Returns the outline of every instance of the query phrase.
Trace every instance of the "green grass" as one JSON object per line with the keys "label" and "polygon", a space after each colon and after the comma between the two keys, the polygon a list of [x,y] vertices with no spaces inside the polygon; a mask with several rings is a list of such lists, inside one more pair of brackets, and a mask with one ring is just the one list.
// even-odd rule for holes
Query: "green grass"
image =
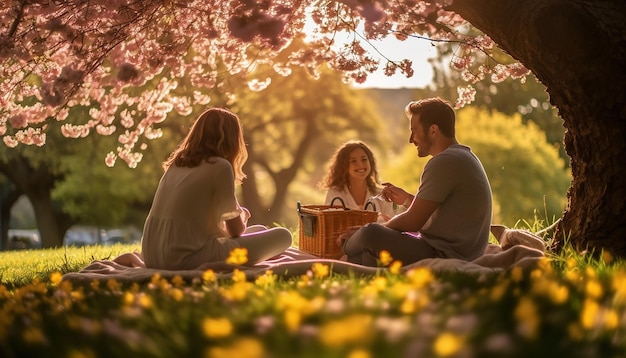
{"label": "green grass", "polygon": [[322,265],[312,266],[310,274],[284,281],[270,272],[250,282],[237,273],[231,280],[216,281],[208,271],[203,278],[191,282],[175,279],[168,281],[156,275],[149,284],[124,285],[111,281],[81,285],[61,280],[61,274],[78,270],[93,260],[111,258],[123,252],[140,250],[138,245],[118,245],[107,247],[94,246],[0,253],[0,357],[259,357],[618,357],[626,353],[626,267],[623,260],[612,260],[609,255],[580,254],[567,246],[561,253],[548,253],[548,258],[535,268],[527,270],[514,269],[494,274],[434,273],[426,269],[417,269],[405,274],[382,271],[377,276],[363,277],[333,275]]}
{"label": "green grass", "polygon": [[48,281],[50,275],[55,272],[65,273],[78,271],[94,260],[101,260],[113,258],[124,252],[135,251],[141,251],[140,244],[130,244],[126,245],[118,244],[108,246],[91,245],[80,247],[65,247],[54,249],[42,249],[11,251],[0,251],[0,283],[9,286],[20,286],[31,283],[36,278],[44,281]]}

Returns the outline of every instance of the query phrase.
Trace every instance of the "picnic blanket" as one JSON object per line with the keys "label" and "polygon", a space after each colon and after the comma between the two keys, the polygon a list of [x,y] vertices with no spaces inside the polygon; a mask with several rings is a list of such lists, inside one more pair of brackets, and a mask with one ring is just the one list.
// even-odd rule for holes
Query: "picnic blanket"
{"label": "picnic blanket", "polygon": [[[77,282],[88,282],[114,279],[121,283],[140,282],[148,282],[157,272],[161,277],[170,279],[176,276],[189,280],[200,278],[206,270],[213,270],[218,279],[230,279],[235,269],[245,272],[247,279],[253,279],[269,270],[281,277],[298,277],[310,271],[315,262],[328,265],[332,273],[363,276],[374,275],[385,268],[368,267],[351,263],[341,260],[320,258],[295,248],[289,248],[280,255],[257,264],[249,266],[235,266],[222,262],[207,263],[193,270],[180,270],[174,271],[146,268],[139,253],[125,253],[111,260],[95,260],[79,271],[65,274],[62,279]],[[512,229],[501,226],[492,226],[492,232],[498,241],[498,245],[490,244],[484,255],[472,261],[448,258],[436,258],[426,259],[404,266],[400,270],[404,272],[419,267],[427,267],[434,271],[450,271],[474,273],[500,272],[516,266],[527,268],[534,267],[540,259],[544,257],[545,245],[542,239],[529,231]]]}

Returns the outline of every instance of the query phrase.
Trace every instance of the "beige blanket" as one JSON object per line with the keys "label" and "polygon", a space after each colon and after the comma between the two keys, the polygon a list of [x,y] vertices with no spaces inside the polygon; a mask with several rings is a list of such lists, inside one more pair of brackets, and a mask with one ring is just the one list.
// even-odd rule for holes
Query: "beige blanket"
{"label": "beige blanket", "polygon": [[[78,272],[66,273],[62,279],[77,282],[87,282],[112,279],[125,283],[134,282],[147,282],[157,273],[164,278],[179,276],[187,280],[201,277],[206,270],[212,269],[219,279],[227,279],[231,277],[233,270],[237,268],[245,273],[248,279],[252,279],[270,270],[275,274],[282,277],[297,277],[307,273],[315,262],[327,264],[332,272],[338,274],[351,274],[363,276],[372,275],[382,269],[353,264],[340,260],[320,258],[294,248],[290,248],[278,256],[252,266],[233,266],[223,262],[209,263],[193,270],[171,271],[146,268],[139,253],[125,253],[111,260],[96,260]],[[499,241],[499,245],[490,245],[483,256],[471,262],[455,259],[434,258],[422,260],[401,268],[402,273],[417,267],[428,267],[435,271],[454,271],[474,273],[499,272],[518,266],[525,268],[533,267],[544,256],[545,246],[541,238],[527,231],[509,229],[502,226],[492,226],[492,232]]]}

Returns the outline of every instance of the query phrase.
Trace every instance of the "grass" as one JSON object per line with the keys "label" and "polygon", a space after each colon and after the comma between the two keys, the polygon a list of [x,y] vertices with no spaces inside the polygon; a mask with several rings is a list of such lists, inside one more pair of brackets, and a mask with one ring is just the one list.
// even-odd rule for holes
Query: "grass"
{"label": "grass", "polygon": [[283,281],[270,272],[246,282],[244,275],[235,274],[231,280],[217,281],[209,270],[202,278],[189,283],[179,279],[166,280],[157,275],[147,284],[124,285],[111,281],[80,285],[61,280],[63,273],[77,271],[93,260],[111,258],[123,252],[138,250],[138,246],[118,245],[106,247],[95,246],[0,253],[0,357],[198,357],[511,357],[622,357],[626,351],[626,265],[608,255],[581,254],[568,247],[558,254],[552,253],[534,269],[524,270],[517,268],[494,274],[435,273],[423,268],[400,274],[385,270],[371,277],[333,275],[325,265],[313,265],[308,275]]}

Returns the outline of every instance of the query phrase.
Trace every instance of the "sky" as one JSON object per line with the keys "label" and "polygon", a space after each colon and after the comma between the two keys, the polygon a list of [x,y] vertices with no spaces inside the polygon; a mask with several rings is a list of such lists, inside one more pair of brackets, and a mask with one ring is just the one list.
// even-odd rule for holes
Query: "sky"
{"label": "sky", "polygon": [[[430,84],[432,80],[433,72],[428,59],[437,56],[436,50],[429,41],[415,38],[410,38],[404,41],[400,41],[391,36],[382,41],[378,41],[373,45],[389,59],[399,61],[407,58],[413,61],[414,74],[410,79],[399,72],[392,76],[385,76],[383,71],[384,67],[384,61],[379,67],[378,71],[368,76],[368,80],[363,84],[355,85],[355,87],[364,88],[423,88]],[[363,47],[369,50],[372,49],[371,53],[374,58],[383,59],[378,53],[365,43],[361,43]]]}
{"label": "sky", "polygon": [[[384,60],[383,56],[378,53],[384,54],[386,58],[399,62],[406,58],[412,60],[414,73],[412,77],[408,79],[404,74],[397,73],[393,76],[385,76],[384,71],[386,60],[379,65],[379,70],[369,75],[367,82],[353,85],[358,88],[423,88],[430,84],[432,80],[433,72],[428,59],[438,56],[435,48],[429,40],[414,38],[409,38],[404,41],[397,40],[394,36],[389,36],[381,41],[371,41],[374,48],[363,40],[361,44],[365,49],[369,51],[373,58],[380,60]],[[349,42],[354,39],[354,34],[350,33],[336,33],[334,37],[335,43],[337,47],[341,47],[345,43]],[[308,37],[316,37],[315,30],[315,23],[310,19],[305,23],[304,30]],[[362,24],[358,32],[363,33]]]}

